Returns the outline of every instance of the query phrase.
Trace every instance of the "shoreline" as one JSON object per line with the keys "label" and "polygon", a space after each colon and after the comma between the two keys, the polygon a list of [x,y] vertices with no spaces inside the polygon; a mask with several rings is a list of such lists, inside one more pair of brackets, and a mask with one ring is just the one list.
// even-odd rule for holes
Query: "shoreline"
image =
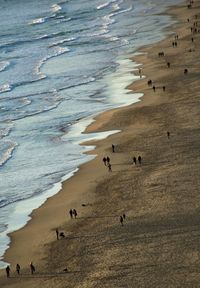
{"label": "shoreline", "polygon": [[[14,249],[12,246],[20,246],[20,241],[16,239],[22,239],[24,238],[22,230],[26,229],[25,235],[30,232],[33,236],[35,231],[43,231],[43,236],[44,240],[38,239],[34,245],[32,252],[36,249],[40,250],[39,255],[35,255],[39,260],[41,267],[46,265],[46,253],[50,247],[46,243],[55,241],[55,231],[51,231],[51,232],[43,230],[47,222],[51,220],[51,226],[53,230],[57,229],[57,223],[60,223],[61,229],[66,229],[66,225],[70,229],[70,221],[66,224],[66,220],[63,216],[63,211],[69,210],[73,205],[77,207],[81,217],[88,217],[92,211],[95,200],[95,193],[97,184],[96,179],[103,179],[104,182],[109,181],[110,176],[102,165],[101,157],[106,153],[112,155],[110,148],[112,143],[117,143],[117,152],[115,162],[123,159],[123,146],[121,142],[123,135],[130,135],[130,128],[133,128],[134,134],[138,136],[141,130],[144,132],[148,132],[148,128],[142,123],[138,122],[138,124],[129,124],[129,119],[122,117],[122,114],[126,115],[126,111],[135,110],[137,115],[138,112],[141,108],[145,111],[146,107],[152,106],[154,104],[158,105],[167,102],[161,96],[150,91],[146,88],[141,101],[130,106],[107,111],[97,116],[96,121],[86,129],[86,133],[94,131],[101,131],[106,129],[113,130],[115,123],[114,118],[119,117],[123,123],[119,124],[125,129],[120,133],[120,137],[116,134],[103,140],[97,142],[93,141],[88,143],[95,143],[96,149],[88,153],[90,154],[94,154],[98,153],[100,156],[80,166],[79,175],[78,175],[80,183],[82,183],[81,187],[77,187],[76,179],[73,177],[63,184],[63,188],[62,191],[72,191],[76,188],[76,195],[71,194],[68,199],[68,193],[67,198],[68,203],[65,203],[65,195],[60,195],[60,192],[48,200],[48,205],[44,205],[33,212],[33,216],[31,225],[29,224],[24,228],[12,233],[14,234],[12,244],[10,250]],[[146,85],[147,77],[129,86],[135,90],[138,91]],[[149,68],[147,58],[150,57],[146,54],[138,56],[138,59],[143,60],[142,65],[144,73],[145,75],[145,69]],[[24,249],[30,249],[29,242],[25,246],[21,247],[21,250],[15,251],[15,259],[19,259]],[[169,35],[165,40],[147,47],[143,48],[147,52],[155,46],[159,46],[160,44],[169,42]],[[55,210],[55,204],[58,205],[58,214],[55,219],[51,215],[51,219],[48,218],[51,214],[51,210]],[[117,163],[113,172],[114,176],[121,171]],[[92,175],[89,173],[90,182],[85,177],[85,171],[92,171]],[[89,203],[87,210],[80,205],[83,198],[83,203]],[[12,252],[6,251],[6,259],[12,258]],[[142,121],[147,124],[147,120],[145,116],[140,116]],[[25,265],[28,261],[25,259],[19,262]],[[129,162],[128,163],[128,170],[133,169]],[[42,219],[42,223],[38,223],[38,218]],[[78,204],[76,203],[77,199],[81,199]],[[131,161],[129,160],[126,155],[126,161]],[[66,233],[72,235],[71,231]],[[44,213],[44,209],[49,210]],[[114,218],[118,217],[117,213],[114,217]],[[138,215],[142,216],[141,211]],[[49,205],[48,209],[44,207]],[[150,96],[145,93],[151,94],[151,98]],[[176,23],[175,25],[180,25]]]}

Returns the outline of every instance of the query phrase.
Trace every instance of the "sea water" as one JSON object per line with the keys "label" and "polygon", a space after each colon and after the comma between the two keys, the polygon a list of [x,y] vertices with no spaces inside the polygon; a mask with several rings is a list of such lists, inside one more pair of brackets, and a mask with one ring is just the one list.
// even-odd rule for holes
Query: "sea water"
{"label": "sea water", "polygon": [[[7,234],[20,228],[30,219],[30,213],[47,199],[60,190],[62,181],[72,176],[81,164],[95,157],[83,154],[94,147],[79,146],[85,140],[102,138],[119,131],[110,131],[102,133],[83,134],[84,129],[91,123],[94,116],[101,112],[112,108],[131,104],[139,100],[142,94],[132,94],[124,88],[139,77],[131,73],[137,69],[137,64],[129,60],[139,47],[161,40],[164,36],[163,29],[173,22],[170,17],[159,14],[169,5],[175,4],[181,1],[166,0],[64,0],[57,3],[53,0],[0,0],[0,175],[0,256],[2,256],[9,244],[9,238]],[[0,267],[4,267],[5,263],[1,262]]]}

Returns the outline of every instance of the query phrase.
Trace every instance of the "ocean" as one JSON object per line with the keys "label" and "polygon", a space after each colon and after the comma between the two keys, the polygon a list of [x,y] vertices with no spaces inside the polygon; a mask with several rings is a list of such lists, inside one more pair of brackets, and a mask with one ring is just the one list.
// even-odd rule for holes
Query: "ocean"
{"label": "ocean", "polygon": [[[29,214],[61,189],[62,181],[67,179],[75,173],[80,165],[94,157],[83,153],[95,147],[79,146],[84,140],[104,138],[117,131],[108,131],[101,133],[83,134],[84,129],[93,121],[94,116],[103,111],[137,102],[142,94],[134,94],[125,88],[133,81],[139,79],[132,72],[138,69],[137,63],[132,62],[129,58],[133,56],[140,47],[163,39],[166,33],[163,29],[172,24],[172,19],[168,16],[160,14],[167,6],[177,4],[181,0],[64,0],[57,3],[53,0],[0,0],[0,154],[0,259],[5,251],[9,246],[10,241],[7,234],[24,226],[30,218]],[[5,263],[0,261],[0,267],[4,267]]]}

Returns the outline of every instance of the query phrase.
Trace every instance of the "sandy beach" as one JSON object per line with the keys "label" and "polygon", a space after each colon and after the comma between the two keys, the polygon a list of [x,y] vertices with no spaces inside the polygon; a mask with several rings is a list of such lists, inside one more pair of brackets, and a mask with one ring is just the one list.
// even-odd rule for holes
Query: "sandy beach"
{"label": "sandy beach", "polygon": [[[81,166],[76,175],[64,183],[61,191],[32,213],[32,219],[25,227],[11,234],[11,246],[6,252],[4,259],[11,264],[11,277],[7,280],[4,269],[0,271],[0,287],[18,288],[51,287],[83,287],[114,287],[140,287],[200,287],[200,236],[199,223],[200,199],[199,188],[200,152],[199,148],[200,138],[200,115],[199,111],[200,95],[199,61],[200,56],[200,1],[195,0],[190,9],[187,1],[166,11],[178,21],[167,31],[171,34],[163,41],[141,49],[142,55],[133,58],[134,62],[141,63],[141,72],[145,77],[129,86],[133,92],[145,93],[140,102],[130,106],[106,112],[98,116],[93,124],[88,127],[86,132],[116,130],[122,131],[103,140],[87,143],[97,146],[91,153],[97,155],[95,159]],[[104,156],[110,156],[112,172],[102,162]],[[77,219],[70,219],[69,208],[75,208],[78,213]],[[36,268],[36,273],[31,276],[29,266],[31,260]],[[56,228],[65,234],[65,238],[56,239]],[[15,267],[18,262],[21,266],[21,276],[16,274]],[[122,227],[119,219],[124,213],[125,217]],[[139,155],[142,159],[141,164],[137,162]],[[148,80],[152,80],[152,85],[147,85]],[[134,156],[137,160],[136,166],[133,162]],[[116,146],[112,153],[112,144]]]}

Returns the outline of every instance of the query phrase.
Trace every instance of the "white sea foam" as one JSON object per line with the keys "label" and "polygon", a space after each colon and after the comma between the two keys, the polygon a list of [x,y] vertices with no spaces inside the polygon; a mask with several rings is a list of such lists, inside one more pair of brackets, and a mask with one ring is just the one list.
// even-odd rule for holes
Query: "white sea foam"
{"label": "white sea foam", "polygon": [[53,4],[51,7],[51,8],[53,12],[57,12],[61,10],[62,9],[61,6],[60,6],[57,4]]}
{"label": "white sea foam", "polygon": [[109,1],[99,5],[96,7],[97,9],[98,10],[102,9],[110,5],[111,3],[116,2],[116,0],[112,0],[110,1]]}
{"label": "white sea foam", "polygon": [[12,153],[14,149],[17,145],[17,143],[10,141],[5,141],[4,143],[0,145],[1,149],[2,153],[1,151],[0,158],[0,166],[2,166],[12,155]]}
{"label": "white sea foam", "polygon": [[62,47],[56,46],[55,48],[54,46],[53,52],[45,57],[36,64],[38,65],[36,65],[34,73],[38,75],[40,75],[40,79],[47,77],[45,76],[47,75],[43,75],[40,71],[41,68],[44,63],[48,60],[54,57],[56,57],[65,53],[69,52],[70,50],[70,49],[66,47]]}
{"label": "white sea foam", "polygon": [[64,43],[75,40],[77,38],[75,37],[69,37],[71,38],[67,38],[56,42],[52,43],[49,47],[57,46]]}
{"label": "white sea foam", "polygon": [[0,72],[4,71],[10,64],[10,62],[8,61],[3,61],[1,62],[0,63]]}
{"label": "white sea foam", "polygon": [[29,25],[35,25],[44,23],[46,20],[45,16],[44,18],[40,18],[34,19],[29,22]]}
{"label": "white sea foam", "polygon": [[6,83],[7,84],[0,85],[0,93],[2,93],[7,92],[12,90],[10,89],[12,89],[10,84]]}

